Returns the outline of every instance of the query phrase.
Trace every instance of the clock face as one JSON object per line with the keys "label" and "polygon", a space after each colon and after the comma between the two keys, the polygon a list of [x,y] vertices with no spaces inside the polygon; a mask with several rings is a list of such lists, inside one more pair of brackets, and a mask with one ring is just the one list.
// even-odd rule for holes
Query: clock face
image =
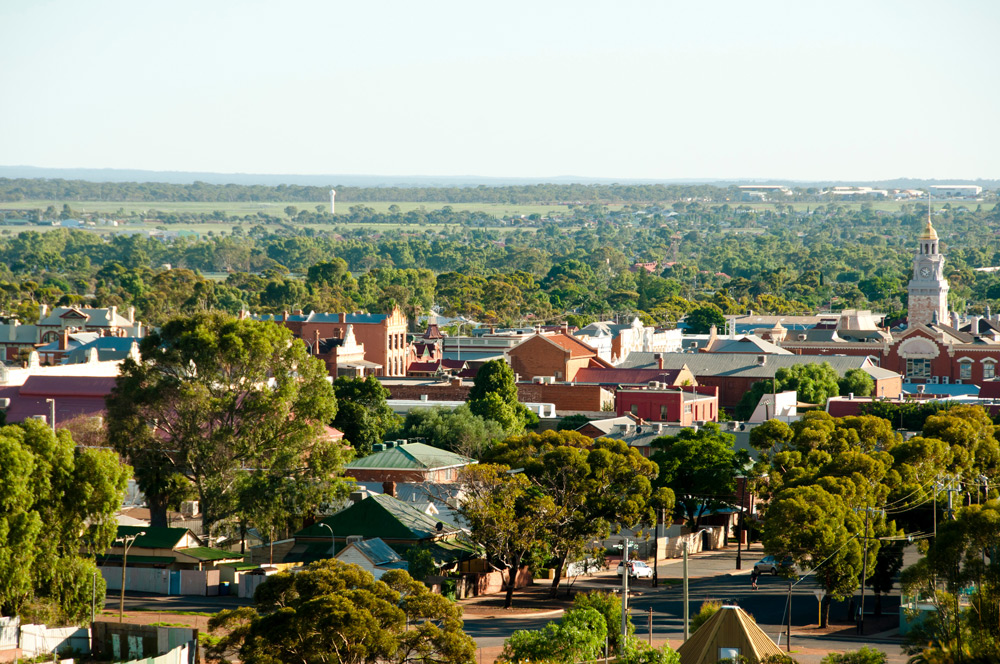
{"label": "clock face", "polygon": [[930,277],[931,273],[931,269],[929,267],[925,266],[920,269],[920,274],[923,278],[927,278]]}

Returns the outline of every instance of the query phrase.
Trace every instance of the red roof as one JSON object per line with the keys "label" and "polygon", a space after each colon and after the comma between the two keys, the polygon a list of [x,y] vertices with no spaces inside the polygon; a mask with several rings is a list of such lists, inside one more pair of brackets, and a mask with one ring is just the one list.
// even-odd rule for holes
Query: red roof
{"label": "red roof", "polygon": [[1000,399],[1000,381],[994,380],[988,380],[982,382],[978,395],[980,399]]}
{"label": "red roof", "polygon": [[19,390],[20,396],[41,396],[50,398],[59,397],[99,397],[103,398],[110,394],[115,385],[116,377],[68,376],[37,376],[29,376]]}
{"label": "red roof", "polygon": [[571,358],[596,356],[598,352],[594,348],[574,337],[570,335],[560,333],[549,335],[541,335],[541,338],[551,342],[564,349],[570,351]]}
{"label": "red roof", "polygon": [[673,384],[676,380],[680,371],[679,369],[633,369],[581,368],[576,374],[573,382],[582,383],[614,384],[631,385],[646,384],[651,381],[655,381]]}
{"label": "red roof", "polygon": [[409,366],[407,370],[409,373],[420,372],[436,372],[440,366],[440,363],[436,361],[432,361],[428,362],[412,362]]}

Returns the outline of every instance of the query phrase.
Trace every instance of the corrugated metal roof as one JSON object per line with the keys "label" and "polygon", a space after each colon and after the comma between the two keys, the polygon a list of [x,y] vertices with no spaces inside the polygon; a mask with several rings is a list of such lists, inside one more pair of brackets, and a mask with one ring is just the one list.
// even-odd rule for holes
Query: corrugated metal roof
{"label": "corrugated metal roof", "polygon": [[213,549],[206,547],[190,547],[176,550],[176,552],[205,562],[214,561],[242,561],[245,556],[228,551],[224,551],[219,549]]}
{"label": "corrugated metal roof", "polygon": [[428,470],[467,465],[476,461],[473,459],[421,443],[410,443],[401,445],[357,459],[346,465],[346,469],[389,470]]}
{"label": "corrugated metal roof", "polygon": [[742,656],[746,657],[750,662],[758,662],[768,655],[782,655],[783,653],[743,609],[736,606],[723,606],[689,637],[677,650],[682,664],[716,664],[720,659],[720,648],[737,648]]}
{"label": "corrugated metal roof", "polygon": [[[438,520],[417,510],[408,504],[386,495],[374,495],[356,503],[336,514],[320,521],[332,527],[335,537],[340,538],[357,535],[367,538],[379,537],[390,540],[422,540],[457,531],[445,525],[440,532],[437,528]],[[314,524],[296,533],[296,539],[305,538],[330,540],[330,531],[318,524]]]}
{"label": "corrugated metal roof", "polygon": [[673,384],[676,380],[681,368],[662,369],[652,368],[616,368],[612,369],[587,367],[579,369],[573,379],[573,383],[593,383],[604,385],[646,384],[651,381],[655,381]]}
{"label": "corrugated metal roof", "polygon": [[117,529],[117,537],[134,536],[141,532],[145,534],[137,536],[130,548],[134,547],[152,549],[173,549],[184,537],[190,531],[186,528],[157,527],[149,526],[127,526],[119,525]]}
{"label": "corrugated metal roof", "polygon": [[350,545],[357,549],[376,566],[397,562],[403,559],[388,545],[380,538],[372,538],[358,542],[355,542]]}
{"label": "corrugated metal roof", "polygon": [[628,356],[619,368],[656,368],[657,362],[656,355],[662,355],[665,369],[679,369],[686,364],[695,376],[739,376],[761,378],[771,378],[779,368],[789,368],[796,365],[827,362],[841,377],[850,369],[861,368],[875,378],[883,379],[899,376],[896,372],[874,366],[867,357],[855,356],[766,355],[764,365],[760,365],[756,357],[748,354],[698,353],[666,353],[632,352]]}

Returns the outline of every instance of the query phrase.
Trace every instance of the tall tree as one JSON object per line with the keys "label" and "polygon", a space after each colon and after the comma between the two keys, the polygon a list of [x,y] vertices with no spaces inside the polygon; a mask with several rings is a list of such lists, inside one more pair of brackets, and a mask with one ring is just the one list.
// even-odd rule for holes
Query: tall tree
{"label": "tall tree", "polygon": [[507,439],[496,445],[483,459],[487,462],[522,468],[538,489],[551,498],[561,511],[561,519],[551,526],[548,533],[552,556],[556,560],[555,574],[550,593],[556,597],[566,562],[585,554],[585,547],[595,539],[607,538],[613,526],[633,527],[641,523],[652,524],[655,518],[655,509],[673,509],[673,493],[668,489],[653,490],[652,481],[657,475],[657,466],[622,441],[605,438],[594,440],[576,432],[551,430]]}
{"label": "tall tree", "polygon": [[557,506],[554,500],[537,489],[523,473],[511,473],[509,467],[503,465],[477,464],[464,467],[459,479],[467,491],[459,510],[469,525],[473,539],[485,547],[487,558],[494,567],[506,573],[508,579],[504,608],[509,608],[512,604],[517,575],[523,564],[529,560],[532,552],[548,545],[550,528],[564,520],[564,510]]}
{"label": "tall tree", "polygon": [[[111,451],[76,448],[68,433],[62,430],[56,437],[46,425],[30,420],[22,424],[0,428],[0,507],[0,615],[19,615],[28,603],[51,607],[56,621],[77,625],[89,614],[93,579],[100,578],[93,556],[107,550],[114,540],[117,524],[114,516],[124,495],[131,469],[121,463],[117,455]],[[102,579],[97,585],[97,601],[103,601],[105,585]]]}
{"label": "tall tree", "polygon": [[255,593],[255,606],[221,611],[208,623],[212,631],[223,630],[220,639],[211,649],[211,653],[224,661],[236,657],[246,664],[272,664],[276,662],[366,664],[393,662],[397,664],[474,664],[475,642],[462,631],[461,609],[400,570],[390,570],[378,580],[360,567],[331,559],[313,563],[305,570],[295,574],[284,572],[271,577]]}
{"label": "tall tree", "polygon": [[336,415],[336,403],[322,362],[308,355],[302,342],[292,339],[288,330],[275,324],[213,314],[174,319],[142,340],[140,361],[126,360],[108,403],[108,432],[110,444],[135,465],[137,481],[153,505],[152,525],[166,525],[164,493],[175,473],[186,477],[198,491],[206,529],[226,520],[241,528],[256,524],[266,529],[310,513],[345,489],[345,483],[338,477],[344,457],[341,446],[331,439],[323,425]]}
{"label": "tall tree", "polygon": [[498,359],[484,363],[477,373],[468,397],[468,404],[472,413],[499,423],[508,435],[520,434],[529,423],[537,423],[537,417],[525,406],[519,402],[513,371],[507,363]]}
{"label": "tall tree", "polygon": [[398,427],[399,419],[387,403],[389,392],[372,374],[365,378],[338,377],[332,386],[337,400],[337,415],[332,421],[334,426],[343,433],[361,457],[370,454],[375,443],[382,441],[385,434]]}
{"label": "tall tree", "polygon": [[656,485],[670,488],[675,495],[678,511],[682,513],[691,527],[698,528],[702,516],[707,512],[732,503],[735,499],[737,468],[745,466],[749,459],[745,453],[738,454],[733,447],[734,435],[723,432],[716,423],[709,423],[697,430],[685,429],[675,436],[667,436],[655,439],[652,443],[654,451],[651,457],[660,470]]}

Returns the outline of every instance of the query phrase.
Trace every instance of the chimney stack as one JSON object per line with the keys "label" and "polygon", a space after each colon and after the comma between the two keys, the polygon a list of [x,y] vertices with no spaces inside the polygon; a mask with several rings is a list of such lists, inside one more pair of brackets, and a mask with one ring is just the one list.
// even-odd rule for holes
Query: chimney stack
{"label": "chimney stack", "polygon": [[313,353],[316,357],[320,355],[320,332],[318,328],[314,332],[314,336]]}
{"label": "chimney stack", "polygon": [[654,356],[657,362],[657,366],[658,370],[664,370],[664,358],[663,353],[656,353]]}
{"label": "chimney stack", "polygon": [[383,493],[388,496],[396,498],[396,482],[392,481],[384,481],[382,487],[383,485]]}

